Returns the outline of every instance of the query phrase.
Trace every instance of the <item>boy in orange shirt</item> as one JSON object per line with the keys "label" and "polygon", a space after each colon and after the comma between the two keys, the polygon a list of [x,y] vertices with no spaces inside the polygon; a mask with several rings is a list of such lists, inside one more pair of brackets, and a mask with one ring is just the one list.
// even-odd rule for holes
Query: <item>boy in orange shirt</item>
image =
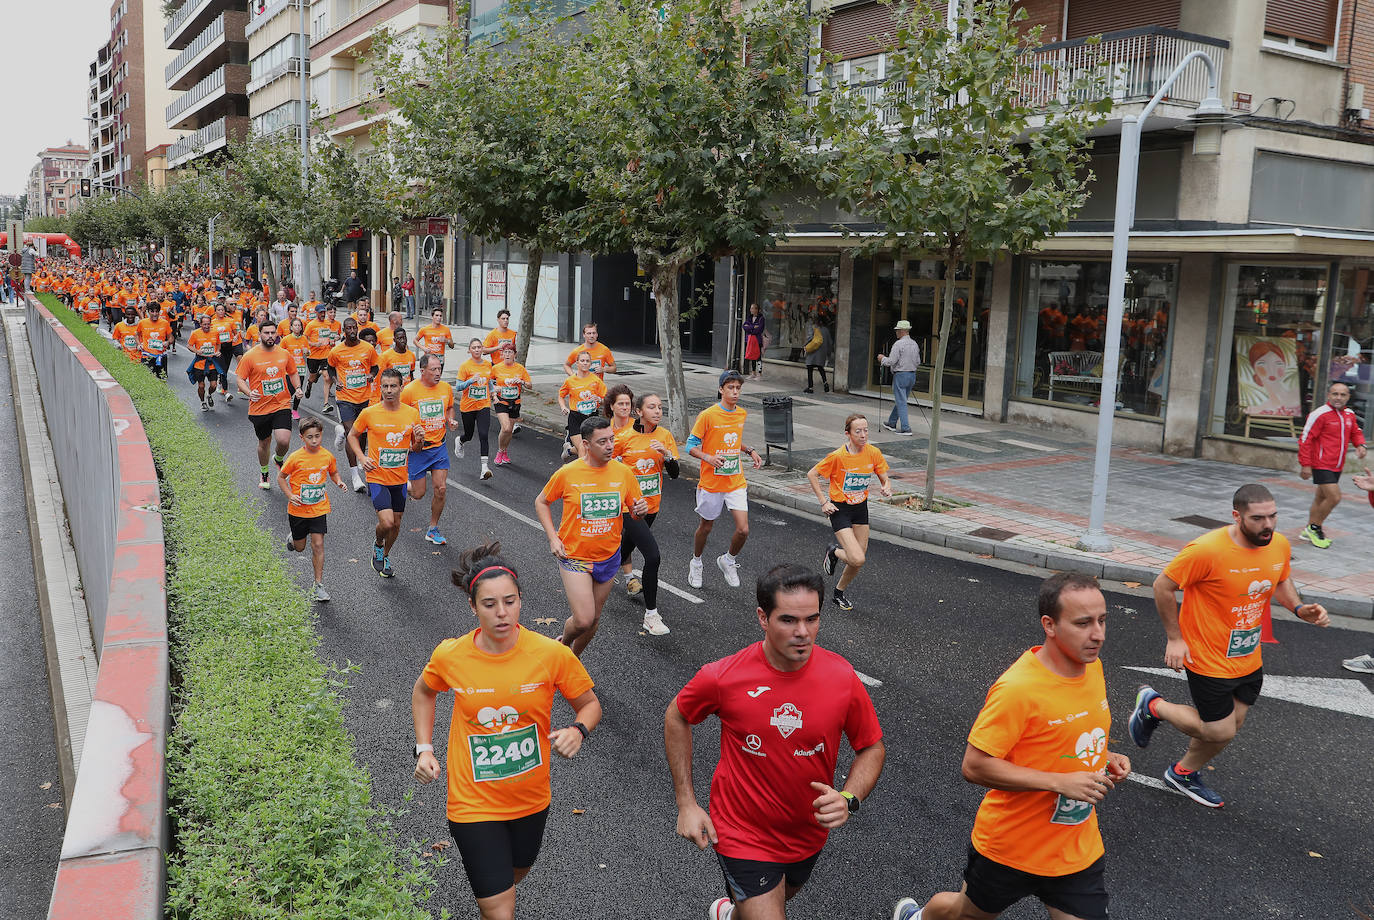
{"label": "boy in orange shirt", "polygon": [[281,492],[288,497],[288,520],[291,536],[286,542],[287,551],[303,552],[308,541],[311,547],[314,578],[312,599],[318,602],[327,602],[331,599],[322,582],[324,562],[324,537],[327,532],[327,515],[331,508],[326,491],[326,482],[331,481],[342,490],[348,487],[339,475],[335,456],[322,447],[323,424],[315,417],[306,417],[298,427],[304,446],[293,452],[279,470],[278,482]]}
{"label": "boy in orange shirt", "polygon": [[756,450],[743,445],[743,430],[747,412],[738,405],[744,379],[740,372],[734,369],[723,371],[718,380],[720,402],[699,413],[687,440],[688,454],[702,462],[696,504],[699,523],[694,535],[694,554],[689,566],[688,580],[692,587],[700,588],[704,580],[702,554],[715,521],[723,510],[729,509],[736,527],[727,552],[715,560],[727,584],[732,587],[740,586],[736,557],[747,539],[749,531],[746,482],[741,465],[741,457],[751,457],[754,469],[762,468],[762,459]]}
{"label": "boy in orange shirt", "polygon": [[[408,455],[412,446],[422,444],[425,434],[419,412],[413,407],[400,403],[401,375],[395,368],[389,368],[380,374],[381,403],[362,409],[346,437],[350,455],[361,456],[361,464],[366,473],[368,489],[378,518],[372,564],[374,571],[387,579],[395,576],[388,556],[399,534],[407,497]],[[356,321],[350,317],[345,322],[346,334],[351,325],[356,329]],[[365,455],[359,438],[367,435],[368,445]]]}
{"label": "boy in orange shirt", "polygon": [[1110,715],[1100,654],[1105,639],[1106,601],[1094,577],[1059,572],[1040,583],[1038,605],[1045,642],[1023,653],[994,683],[969,734],[961,771],[969,781],[988,788],[975,818],[963,890],[935,895],[923,908],[909,897],[896,904],[893,920],[961,920],[968,917],[995,917],[1025,897],[1034,896],[1048,907],[1052,916],[1070,916],[1079,920],[1109,920],[1103,846],[1095,806],[1132,771],[1128,757],[1108,750]]}

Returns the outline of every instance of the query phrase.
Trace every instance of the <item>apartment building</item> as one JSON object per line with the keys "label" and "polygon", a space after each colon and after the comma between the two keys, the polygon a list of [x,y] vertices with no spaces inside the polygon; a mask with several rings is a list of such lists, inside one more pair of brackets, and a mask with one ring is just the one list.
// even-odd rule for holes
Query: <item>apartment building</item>
{"label": "apartment building", "polygon": [[[800,363],[807,316],[812,307],[835,314],[836,376],[848,390],[874,392],[881,386],[874,357],[890,348],[895,321],[909,319],[924,360],[915,394],[927,401],[939,384],[945,406],[990,418],[1093,431],[1100,384],[1121,116],[1139,113],[1177,63],[1192,50],[1204,50],[1220,69],[1220,96],[1229,112],[1218,154],[1196,148],[1189,118],[1206,92],[1203,67],[1197,61],[1145,123],[1118,372],[1116,443],[1166,453],[1289,468],[1306,413],[1321,405],[1328,380],[1349,382],[1367,433],[1374,429],[1374,127],[1364,95],[1374,77],[1374,8],[1331,0],[1024,0],[1029,23],[1045,27],[1034,56],[1062,70],[1081,66],[1090,36],[1102,36],[1090,53],[1107,64],[1115,107],[1094,146],[1091,198],[1068,230],[1033,251],[964,267],[947,279],[939,263],[918,253],[859,258],[834,227],[841,218],[833,202],[796,215],[791,239],[762,258],[732,263],[717,276],[736,281],[736,304],[759,302],[774,338],[765,358],[782,366]],[[884,74],[884,57],[868,36],[881,33],[888,8],[862,1],[835,7],[820,37],[825,48],[842,55],[841,75],[862,91]],[[933,346],[947,286],[957,287],[943,381],[933,380]],[[732,316],[728,282],[717,292],[713,353],[724,364]]]}
{"label": "apartment building", "polygon": [[44,149],[38,153],[38,160],[30,170],[26,190],[27,198],[26,217],[60,217],[67,213],[79,189],[79,180],[84,174],[89,158],[89,149],[69,142],[64,145]]}
{"label": "apartment building", "polygon": [[162,112],[166,126],[187,133],[166,150],[168,168],[175,169],[227,146],[229,141],[245,137],[249,127],[247,86],[250,80],[248,41],[245,32],[250,16],[244,0],[186,0],[165,23],[162,40],[172,55],[163,72],[166,88],[174,94]]}
{"label": "apartment building", "polygon": [[262,135],[287,132],[297,136],[302,122],[302,76],[309,77],[310,63],[308,22],[302,29],[302,14],[309,15],[307,0],[254,0],[250,4],[249,21],[245,31],[249,46],[250,77],[247,87],[251,125],[253,132]]}

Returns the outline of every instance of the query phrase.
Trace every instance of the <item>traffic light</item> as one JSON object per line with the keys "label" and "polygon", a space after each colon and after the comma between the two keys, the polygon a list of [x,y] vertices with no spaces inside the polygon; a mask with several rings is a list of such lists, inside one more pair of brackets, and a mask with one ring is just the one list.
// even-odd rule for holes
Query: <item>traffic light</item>
{"label": "traffic light", "polygon": [[82,178],[80,181],[80,195],[83,197],[91,197],[92,192],[91,183],[91,179],[87,178]]}

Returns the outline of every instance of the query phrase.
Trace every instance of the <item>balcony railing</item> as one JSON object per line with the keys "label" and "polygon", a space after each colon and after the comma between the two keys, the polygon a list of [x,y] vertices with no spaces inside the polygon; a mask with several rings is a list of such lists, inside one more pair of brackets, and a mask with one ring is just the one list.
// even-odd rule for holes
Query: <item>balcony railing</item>
{"label": "balcony railing", "polygon": [[164,42],[170,42],[173,36],[179,31],[180,27],[200,9],[207,4],[210,0],[187,0],[170,17],[164,29]]}
{"label": "balcony railing", "polygon": [[225,14],[221,13],[207,28],[182,51],[173,60],[165,69],[165,81],[168,85],[173,82],[173,78],[181,72],[183,68],[203,52],[214,42],[223,37],[225,26]]}
{"label": "balcony railing", "polygon": [[302,4],[300,0],[273,0],[265,3],[261,0],[251,0],[249,7],[250,20],[245,29],[246,36],[252,34],[283,11],[287,9],[299,9]]}
{"label": "balcony railing", "polygon": [[[284,61],[259,77],[252,80],[246,85],[246,93],[252,94],[287,75],[299,75],[302,62],[301,58],[293,57]],[[309,73],[308,62],[305,70]]]}
{"label": "balcony railing", "polygon": [[206,98],[213,93],[223,88],[225,83],[226,68],[221,66],[194,86],[166,108],[166,117],[168,125],[172,125],[180,115]]}
{"label": "balcony railing", "polygon": [[[1096,45],[1080,39],[1047,45],[1030,52],[1022,90],[1036,107],[1043,108],[1052,102],[1065,100],[1067,88],[1081,75],[1100,69],[1105,74],[1113,103],[1120,104],[1145,101],[1151,98],[1171,72],[1189,53],[1199,50],[1207,52],[1217,66],[1219,80],[1228,41],[1159,27],[1145,27],[1103,34]],[[1187,70],[1174,84],[1167,101],[1195,108],[1207,94],[1206,69],[1198,67]]]}
{"label": "balcony railing", "polygon": [[170,145],[167,154],[169,167],[179,166],[199,152],[225,140],[226,132],[226,119],[222,118]]}

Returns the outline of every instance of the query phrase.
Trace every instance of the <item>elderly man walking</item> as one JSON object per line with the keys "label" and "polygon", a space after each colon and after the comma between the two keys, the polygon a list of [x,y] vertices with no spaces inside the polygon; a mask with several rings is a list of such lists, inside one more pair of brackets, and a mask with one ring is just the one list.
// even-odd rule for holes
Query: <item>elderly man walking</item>
{"label": "elderly man walking", "polygon": [[879,354],[880,364],[893,370],[893,393],[894,405],[888,419],[882,426],[886,430],[907,436],[912,434],[908,418],[908,397],[916,382],[916,372],[920,364],[920,348],[910,336],[911,323],[904,319],[897,322],[894,328],[897,334],[897,339],[888,355]]}

